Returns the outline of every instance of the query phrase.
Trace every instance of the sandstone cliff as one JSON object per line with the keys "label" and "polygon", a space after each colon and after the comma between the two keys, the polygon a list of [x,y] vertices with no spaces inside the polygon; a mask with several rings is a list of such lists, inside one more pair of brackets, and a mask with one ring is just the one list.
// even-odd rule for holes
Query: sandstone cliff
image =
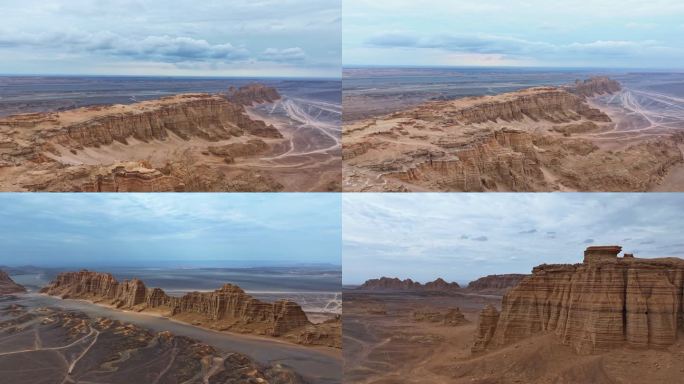
{"label": "sandstone cliff", "polygon": [[397,290],[420,291],[445,291],[456,290],[460,288],[457,282],[448,283],[441,278],[438,278],[434,281],[423,284],[416,282],[410,279],[401,280],[397,278],[380,277],[382,278],[368,280],[357,289],[366,290]]}
{"label": "sandstone cliff", "polygon": [[524,274],[502,274],[500,275],[490,275],[482,277],[469,283],[467,288],[473,290],[483,292],[497,292],[506,291],[518,285],[523,278],[529,276]]}
{"label": "sandstone cliff", "polygon": [[267,167],[260,167],[257,173],[241,166],[245,162],[285,144],[286,140],[277,128],[250,116],[246,107],[255,103],[268,102],[280,97],[275,89],[259,85],[251,85],[232,91],[234,100],[227,96],[207,94],[183,94],[126,105],[95,106],[50,113],[16,115],[0,119],[0,190],[113,192],[120,191],[277,191],[283,189],[283,185],[275,180]]}
{"label": "sandstone cliff", "polygon": [[292,301],[280,300],[273,303],[263,302],[252,297],[235,285],[227,284],[212,292],[191,292],[179,297],[169,296],[160,288],[148,289],[142,281],[135,279],[119,282],[110,274],[84,271],[62,273],[40,292],[68,299],[84,299],[122,309],[159,312],[182,321],[215,329],[244,333],[251,333],[285,338],[302,343],[324,343],[333,344],[340,339],[340,335],[331,334],[327,335],[320,334],[310,340],[300,336],[305,333],[314,333],[318,327],[311,323],[300,306]]}
{"label": "sandstone cliff", "polygon": [[617,124],[604,112],[590,105],[587,97],[619,91],[619,83],[606,78],[595,78],[567,87],[537,87],[498,95],[429,102],[414,108],[379,118],[344,125],[343,134],[343,177],[347,191],[644,191],[655,187],[673,167],[684,162],[680,146],[683,140],[681,133],[660,131],[657,135],[640,135],[615,129]]}
{"label": "sandstone cliff", "polygon": [[584,263],[572,265],[542,265],[534,268],[531,276],[525,278],[505,295],[498,321],[491,308],[482,314],[473,352],[504,345],[534,335],[547,332],[555,334],[561,342],[572,347],[579,355],[608,350],[626,345],[639,348],[664,348],[676,342],[678,332],[683,326],[682,297],[684,293],[684,260],[676,258],[642,259],[627,255],[618,258],[619,247],[611,247],[617,250],[592,255],[592,249],[587,250]]}
{"label": "sandstone cliff", "polygon": [[622,89],[620,83],[607,77],[599,76],[601,77],[594,77],[584,80],[577,80],[574,84],[567,87],[571,92],[586,97],[591,97],[599,95],[615,93]]}
{"label": "sandstone cliff", "polygon": [[274,88],[259,84],[251,84],[237,88],[231,87],[225,95],[227,99],[235,103],[243,105],[252,105],[256,103],[271,103],[280,99],[281,97],[277,90]]}
{"label": "sandstone cliff", "polygon": [[4,271],[0,269],[0,295],[7,294],[17,293],[21,293],[26,292],[26,289],[22,286],[14,282],[8,274]]}

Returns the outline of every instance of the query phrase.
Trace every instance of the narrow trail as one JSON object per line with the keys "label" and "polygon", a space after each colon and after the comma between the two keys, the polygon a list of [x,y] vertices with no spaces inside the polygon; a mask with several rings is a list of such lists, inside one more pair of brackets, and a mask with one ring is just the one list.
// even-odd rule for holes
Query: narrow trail
{"label": "narrow trail", "polygon": [[71,347],[81,342],[91,336],[96,332],[99,334],[99,332],[91,328],[89,333],[81,338],[65,346],[57,347],[49,347],[38,349],[29,349],[0,353],[0,356],[4,356],[22,353],[41,351],[50,350],[57,350],[66,349]]}

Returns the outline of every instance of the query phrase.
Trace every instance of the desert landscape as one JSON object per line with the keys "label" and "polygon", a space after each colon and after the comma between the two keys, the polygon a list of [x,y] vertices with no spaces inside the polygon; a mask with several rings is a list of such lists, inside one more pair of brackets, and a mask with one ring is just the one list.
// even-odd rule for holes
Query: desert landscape
{"label": "desert landscape", "polygon": [[[412,98],[411,90],[419,86],[406,87],[407,97],[396,96],[401,89],[387,89],[385,95],[377,91],[366,110],[359,106],[370,96],[360,91],[344,98],[345,112],[349,104],[352,115],[345,119],[343,130],[343,190],[348,191],[462,191],[473,192],[496,191],[683,191],[684,183],[681,174],[684,167],[682,126],[684,121],[679,113],[681,99],[658,92],[624,88],[620,82],[606,76],[596,76],[558,86],[515,87],[510,91],[492,93],[482,85],[483,96],[432,96],[421,94]],[[421,80],[428,86],[435,75],[433,70],[430,77],[422,75]],[[484,81],[493,75],[483,72],[477,76]]]}
{"label": "desert landscape", "polygon": [[530,275],[490,276],[474,281],[464,288],[454,286],[426,289],[427,284],[417,287],[413,281],[386,278],[371,280],[358,287],[344,291],[344,326],[345,382],[354,383],[580,383],[642,383],[646,376],[651,383],[677,383],[683,372],[679,362],[684,355],[682,339],[682,302],[684,274],[684,260],[677,258],[641,258],[629,253],[619,256],[620,246],[591,246],[586,249],[583,262],[576,264],[546,264],[535,267]]}
{"label": "desert landscape", "polygon": [[[13,114],[0,117],[0,191],[156,192],[211,191],[215,192],[336,191],[340,189],[341,167],[339,135],[341,108],[332,100],[282,96],[275,87],[253,83],[213,93],[183,93],[140,101],[134,98],[123,104],[99,104],[69,108],[48,104],[39,112]],[[33,108],[30,101],[10,111]]]}
{"label": "desert landscape", "polygon": [[[335,316],[312,323],[299,305],[291,301],[263,302],[253,298],[236,286],[228,284],[213,292],[194,292],[178,297],[167,296],[160,288],[149,289],[139,280],[119,282],[110,274],[85,271],[63,273],[38,293],[29,290],[13,281],[7,273],[0,271],[0,340],[3,347],[0,353],[0,372],[14,383],[49,383],[101,381],[112,382],[201,383],[340,383],[339,364],[341,321]],[[13,369],[39,357],[42,361],[37,382],[35,369]]]}

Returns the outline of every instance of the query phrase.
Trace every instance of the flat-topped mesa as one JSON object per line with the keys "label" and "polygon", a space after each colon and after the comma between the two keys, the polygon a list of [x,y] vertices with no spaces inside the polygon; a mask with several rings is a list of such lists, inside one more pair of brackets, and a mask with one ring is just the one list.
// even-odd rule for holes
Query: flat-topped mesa
{"label": "flat-topped mesa", "polygon": [[365,290],[388,290],[421,291],[445,291],[456,290],[461,287],[455,282],[448,283],[440,277],[433,281],[425,283],[424,285],[419,282],[415,282],[410,279],[401,280],[397,278],[382,277],[378,279],[370,279],[363,283],[358,289]]}
{"label": "flat-topped mesa", "polygon": [[95,148],[117,142],[127,144],[132,139],[147,142],[154,140],[167,140],[171,134],[184,140],[195,138],[211,141],[225,140],[246,134],[267,138],[282,138],[280,132],[274,127],[259,120],[252,120],[247,114],[243,104],[232,102],[219,95],[203,94],[181,94],[125,105],[100,106],[79,108],[53,113],[48,113],[10,116],[0,119],[0,127],[11,133],[11,142],[0,148],[0,155],[19,156],[34,158],[43,151],[57,155],[60,146],[72,151],[77,151],[87,147]]}
{"label": "flat-topped mesa", "polygon": [[589,106],[582,97],[560,88],[552,87],[534,87],[513,92],[490,96],[471,97],[449,101],[434,102],[410,111],[398,114],[398,116],[411,116],[415,118],[429,120],[436,106],[443,113],[443,117],[462,125],[467,125],[501,121],[509,122],[516,121],[521,121],[527,118],[537,121],[542,120],[557,123],[571,122],[584,118],[591,121],[606,122],[611,121],[609,117],[599,110]]}
{"label": "flat-topped mesa", "polygon": [[588,263],[606,261],[612,261],[617,258],[622,249],[622,246],[591,246],[587,247],[584,253],[584,263]]}
{"label": "flat-topped mesa", "polygon": [[598,76],[583,80],[576,80],[574,84],[565,87],[571,92],[584,97],[590,97],[618,92],[622,89],[621,84],[617,81],[604,76]]}
{"label": "flat-topped mesa", "polygon": [[4,271],[0,269],[0,295],[16,293],[22,293],[27,291],[22,285],[18,284],[12,280],[10,276]]}
{"label": "flat-topped mesa", "polygon": [[411,290],[415,289],[421,285],[421,284],[414,281],[410,279],[401,280],[397,278],[382,277],[378,279],[370,279],[363,283],[358,289],[367,290]]}
{"label": "flat-topped mesa", "polygon": [[230,87],[225,95],[227,99],[235,103],[247,106],[250,106],[256,103],[271,103],[280,99],[281,97],[277,90],[275,88],[266,86],[261,84],[250,84],[238,88]]}
{"label": "flat-topped mesa", "polygon": [[227,284],[212,292],[191,292],[179,297],[168,296],[161,288],[148,289],[142,281],[135,279],[118,282],[110,273],[100,273],[84,270],[77,272],[60,273],[55,280],[41,290],[42,293],[73,299],[84,299],[125,309],[140,311],[153,310],[168,312],[172,317],[224,330],[231,330],[240,332],[261,333],[276,337],[311,325],[305,313],[299,305],[291,301],[281,300],[274,303],[263,302],[252,297],[235,285]]}
{"label": "flat-topped mesa", "polygon": [[470,282],[467,288],[473,290],[481,291],[494,290],[507,290],[514,287],[519,284],[522,279],[530,275],[522,274],[502,274],[498,275],[490,275],[482,277]]}
{"label": "flat-topped mesa", "polygon": [[652,259],[636,258],[632,253],[618,258],[619,246],[588,247],[584,263],[572,265],[568,264],[542,265],[534,268],[532,274],[524,279],[504,296],[500,315],[491,334],[491,320],[477,332],[474,352],[509,344],[531,336],[548,332],[556,335],[562,343],[571,346],[579,355],[606,351],[626,345],[639,348],[664,348],[676,343],[678,333],[684,326],[683,300],[684,290],[684,260],[677,258],[658,258]]}

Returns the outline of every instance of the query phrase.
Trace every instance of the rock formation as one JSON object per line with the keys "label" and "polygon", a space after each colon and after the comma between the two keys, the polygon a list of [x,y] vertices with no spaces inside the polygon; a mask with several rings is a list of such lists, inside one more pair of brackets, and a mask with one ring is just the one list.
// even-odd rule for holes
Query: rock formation
{"label": "rock formation", "polygon": [[259,167],[259,173],[240,167],[243,158],[255,157],[286,144],[287,140],[274,126],[250,117],[246,107],[256,103],[270,102],[280,97],[274,88],[253,84],[230,92],[226,95],[210,94],[183,94],[126,105],[97,106],[80,108],[57,112],[16,115],[0,119],[0,190],[23,191],[149,192],[184,191],[277,191],[283,189],[283,185],[273,179],[267,167]]}
{"label": "rock formation", "polygon": [[8,274],[4,271],[0,269],[0,295],[16,293],[21,293],[26,292],[26,289],[22,286],[14,282]]}
{"label": "rock formation", "polygon": [[448,291],[460,289],[458,283],[454,282],[448,283],[441,278],[438,278],[434,281],[423,284],[414,281],[410,279],[401,280],[397,278],[380,277],[382,278],[368,280],[357,289],[366,290],[396,290],[419,291]]}
{"label": "rock formation", "polygon": [[473,290],[483,292],[497,292],[506,291],[518,285],[522,279],[529,275],[521,274],[502,274],[500,275],[490,275],[482,277],[469,283],[467,288]]}
{"label": "rock formation", "polygon": [[525,278],[504,296],[501,313],[497,321],[491,321],[495,317],[490,309],[481,319],[473,352],[504,345],[534,335],[547,332],[555,334],[563,344],[570,345],[578,354],[589,354],[608,350],[626,345],[639,348],[664,348],[676,342],[678,332],[683,326],[684,260],[676,258],[641,259],[630,254],[619,258],[620,246],[590,247],[585,251],[584,263],[572,265],[541,265],[533,269],[531,276]]}
{"label": "rock formation", "polygon": [[610,94],[620,91],[622,88],[620,83],[607,77],[599,76],[601,77],[594,77],[584,80],[577,80],[574,84],[567,87],[571,92],[584,97],[591,97],[599,95]]}
{"label": "rock formation", "polygon": [[[40,292],[68,299],[83,299],[128,310],[161,312],[179,320],[216,329],[245,333],[252,333],[305,341],[300,335],[305,332],[311,333],[316,331],[317,326],[311,323],[300,306],[293,301],[281,300],[271,303],[260,301],[250,296],[237,286],[227,284],[212,292],[191,292],[179,297],[169,296],[160,288],[148,289],[142,281],[135,279],[118,282],[110,273],[100,273],[84,270],[77,272],[69,272],[58,275],[54,280]],[[339,335],[318,335],[318,339],[339,340]]]}
{"label": "rock formation", "polygon": [[500,315],[499,311],[495,307],[490,304],[488,304],[480,313],[478,321],[476,338],[471,351],[474,353],[484,351],[489,344],[496,330],[496,328]]}
{"label": "rock formation", "polygon": [[456,308],[451,308],[445,313],[437,311],[429,311],[417,310],[412,313],[413,320],[417,322],[423,322],[440,323],[447,326],[459,326],[468,323],[468,321],[457,306]]}
{"label": "rock formation", "polygon": [[639,136],[636,141],[631,133],[618,131],[610,116],[590,104],[588,97],[619,91],[620,84],[607,78],[594,78],[566,87],[537,87],[504,94],[427,102],[417,107],[378,118],[346,124],[343,131],[343,176],[346,191],[552,191],[556,190],[597,191],[645,191],[657,185],[672,167],[684,162],[684,158],[678,146],[684,141],[684,134],[662,130],[656,135]]}
{"label": "rock formation", "polygon": [[250,84],[238,88],[230,87],[228,91],[225,95],[226,98],[232,102],[243,105],[252,105],[256,103],[271,103],[282,98],[275,88],[270,87],[260,84]]}

